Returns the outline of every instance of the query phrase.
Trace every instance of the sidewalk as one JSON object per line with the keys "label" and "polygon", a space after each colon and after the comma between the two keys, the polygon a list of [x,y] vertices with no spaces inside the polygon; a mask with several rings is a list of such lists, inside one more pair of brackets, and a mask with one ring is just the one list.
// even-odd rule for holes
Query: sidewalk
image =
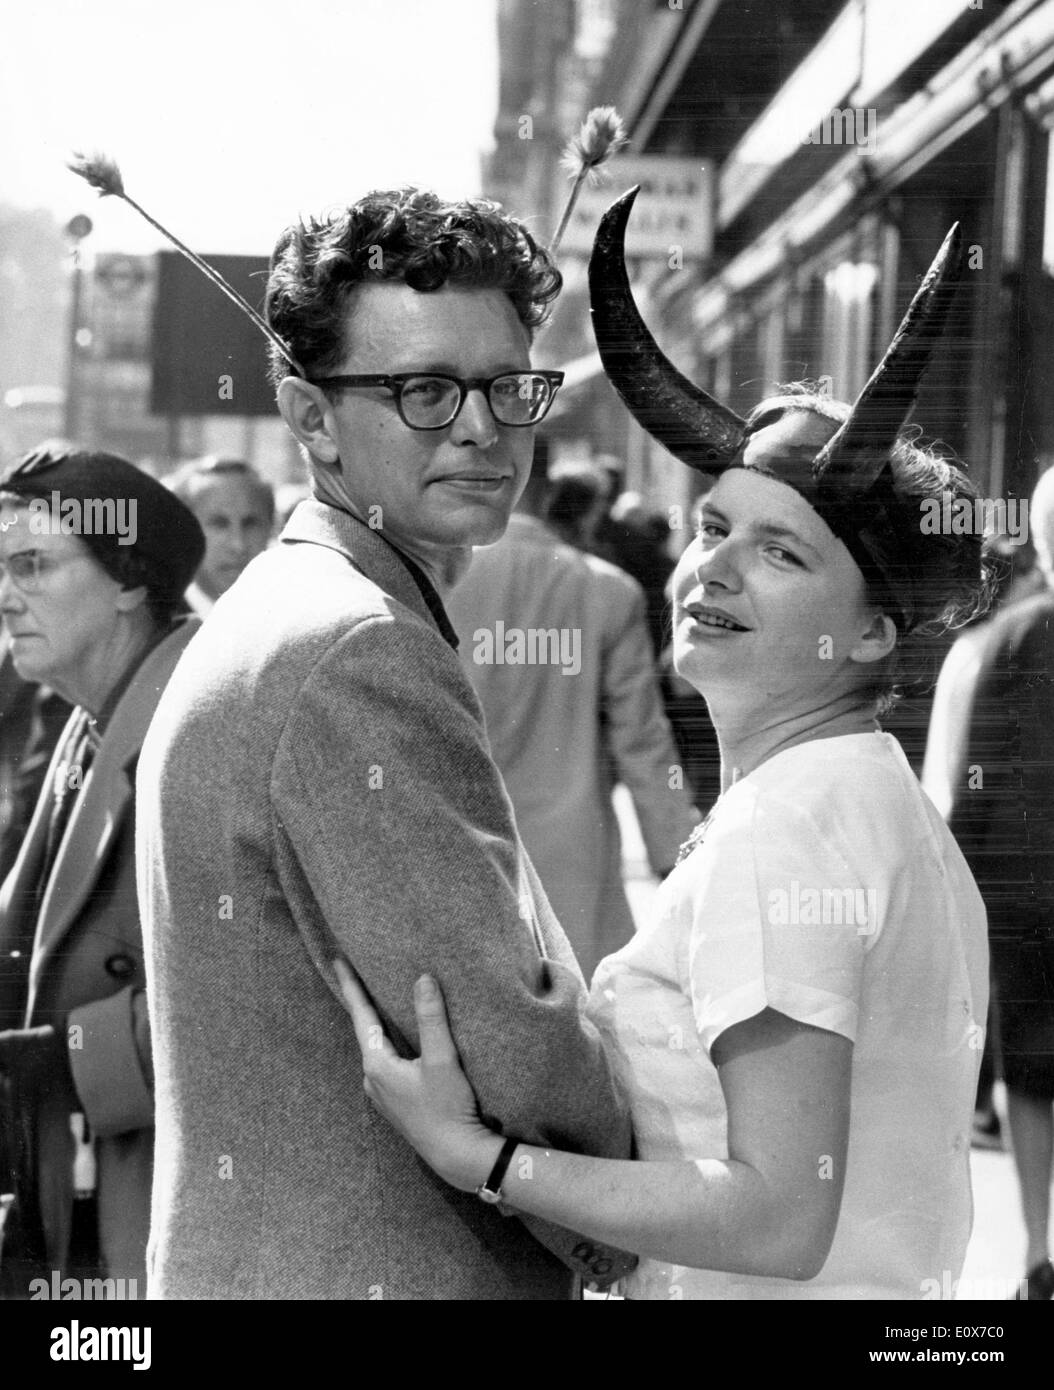
{"label": "sidewalk", "polygon": [[[973,1149],[971,1159],[975,1211],[973,1231],[965,1262],[959,1295],[965,1298],[990,1300],[1011,1298],[1024,1274],[1025,1236],[1012,1157],[1009,1152],[1003,1153]],[[1004,1089],[997,1084],[995,1098],[1006,1142],[1008,1134]]]}

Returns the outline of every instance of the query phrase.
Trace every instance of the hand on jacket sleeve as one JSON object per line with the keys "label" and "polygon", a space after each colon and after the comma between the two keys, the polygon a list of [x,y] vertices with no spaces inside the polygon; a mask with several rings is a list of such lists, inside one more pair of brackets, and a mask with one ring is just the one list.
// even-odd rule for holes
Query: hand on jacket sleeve
{"label": "hand on jacket sleeve", "polygon": [[[417,1051],[417,1026],[412,1003],[413,981],[426,972],[440,983],[467,1074],[489,1125],[533,1143],[621,1158],[629,1147],[628,1113],[597,1030],[585,1014],[586,991],[573,957],[518,842],[512,808],[489,751],[475,698],[457,660],[425,626],[373,621],[350,633],[314,666],[285,729],[272,776],[273,808],[328,927],[330,955],[341,953],[356,971],[401,1056]],[[349,672],[354,672],[354,702],[347,700]],[[333,980],[329,959],[318,965]]]}

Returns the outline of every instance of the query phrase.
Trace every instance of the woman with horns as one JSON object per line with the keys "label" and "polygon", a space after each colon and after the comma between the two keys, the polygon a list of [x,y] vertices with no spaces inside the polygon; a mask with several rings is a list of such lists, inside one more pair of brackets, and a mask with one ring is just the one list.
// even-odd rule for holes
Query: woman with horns
{"label": "woman with horns", "polygon": [[882,363],[853,408],[799,394],[766,401],[744,422],[676,373],[634,309],[624,268],[623,236],[634,192],[608,210],[589,267],[594,324],[605,369],[638,421],[688,464],[717,475],[700,528],[675,573],[675,665],[706,697],[722,751],[722,794],[662,888],[653,924],[597,969],[589,1007],[617,1059],[633,1107],[640,1162],[610,1161],[523,1145],[489,1130],[477,1113],[434,982],[417,983],[422,1059],[403,1062],[383,1038],[366,995],[343,965],[340,972],[362,1045],[368,1094],[446,1181],[517,1212],[532,1213],[643,1257],[624,1287],[629,1298],[939,1298],[961,1271],[971,1223],[969,1133],[987,1002],[985,909],[965,862],[892,737],[876,723],[908,638],[960,622],[983,607],[988,581],[979,536],[924,534],[922,502],[974,495],[960,471],[900,435],[933,343],[941,331],[960,257],[956,232],[949,235]]}

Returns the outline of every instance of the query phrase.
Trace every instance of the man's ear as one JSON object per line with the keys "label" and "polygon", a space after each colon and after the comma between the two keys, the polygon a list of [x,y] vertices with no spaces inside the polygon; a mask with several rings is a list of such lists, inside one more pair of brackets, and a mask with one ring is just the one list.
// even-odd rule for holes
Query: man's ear
{"label": "man's ear", "polygon": [[861,634],[856,644],[850,652],[850,660],[866,664],[881,661],[893,651],[896,645],[898,633],[893,619],[886,613],[875,610],[867,627]]}
{"label": "man's ear", "polygon": [[319,461],[336,464],[340,457],[334,433],[333,407],[321,387],[313,386],[299,377],[286,376],[278,386],[277,402],[282,417],[295,438]]}
{"label": "man's ear", "polygon": [[148,590],[144,585],[133,587],[127,587],[120,589],[115,598],[115,605],[118,611],[130,613],[143,606],[147,602]]}

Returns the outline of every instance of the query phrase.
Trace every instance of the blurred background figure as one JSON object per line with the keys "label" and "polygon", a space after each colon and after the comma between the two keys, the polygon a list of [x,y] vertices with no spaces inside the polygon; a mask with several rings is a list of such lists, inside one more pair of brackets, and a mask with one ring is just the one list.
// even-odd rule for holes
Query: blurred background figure
{"label": "blurred background figure", "polygon": [[233,458],[209,456],[185,464],[166,480],[167,485],[195,514],[204,532],[206,543],[205,557],[187,593],[188,602],[199,616],[206,616],[215,602],[236,580],[249,562],[266,548],[271,537],[275,514],[275,500],[272,488],[247,462]]}
{"label": "blurred background figure", "polygon": [[49,688],[24,680],[15,667],[7,631],[0,632],[0,884],[13,865],[29,824],[55,744],[71,712],[71,705]]}
{"label": "blurred background figure", "polygon": [[947,658],[935,701],[927,759],[927,790],[947,818],[986,900],[992,967],[997,992],[1002,1064],[1014,1158],[1027,1237],[1026,1258],[1027,1298],[1033,1301],[1054,1299],[1054,1276],[1049,1243],[1050,1192],[1054,1166],[1054,754],[1054,470],[1039,479],[1031,503],[1032,539],[1043,584],[1040,591],[1006,604],[989,622],[964,634]]}
{"label": "blurred background figure", "polygon": [[[0,1148],[7,1171],[0,1172],[0,1191],[15,1192],[0,1268],[5,1296],[26,1299],[32,1279],[52,1276],[123,1280],[121,1296],[144,1296],[153,1155],[153,1075],[133,843],[135,763],[162,690],[197,625],[182,596],[206,548],[197,519],[170,491],[123,459],[107,454],[37,450],[0,475],[0,606],[15,668],[23,680],[50,685],[75,708],[58,741],[25,840],[0,893]],[[54,522],[92,499],[122,500],[135,522],[125,533],[40,527],[40,504]]]}
{"label": "blurred background figure", "polygon": [[[695,804],[705,815],[720,794],[720,750],[706,701],[690,682],[683,679],[674,669],[672,643],[667,635],[659,663],[659,678],[665,712],[669,720],[690,793]],[[698,531],[703,503],[712,483],[693,501],[685,545],[691,543]],[[670,580],[664,588],[665,613],[669,613],[672,601]]]}
{"label": "blurred background figure", "polygon": [[598,531],[608,511],[608,480],[604,474],[589,462],[566,461],[555,468],[546,488],[542,518],[551,532],[566,544],[580,550],[595,552]]}
{"label": "blurred background figure", "polygon": [[602,519],[596,534],[597,553],[629,574],[640,584],[645,594],[647,625],[656,661],[671,639],[671,607],[665,590],[675,563],[669,553],[670,530],[665,513],[646,506],[639,493],[627,492],[617,497],[606,517]]}
{"label": "blurred background figure", "polygon": [[[633,922],[622,881],[621,839],[612,800],[614,783],[623,783],[631,795],[652,870],[665,876],[696,821],[660,700],[640,585],[617,568],[568,544],[541,518],[548,513],[547,444],[539,437],[530,480],[503,540],[476,552],[471,569],[448,599],[448,613],[461,641],[461,656],[483,704],[492,751],[512,800],[520,833],[587,980],[600,959],[632,938]],[[574,665],[526,664],[480,659],[489,650],[479,634],[494,634],[493,654],[502,653],[502,636],[532,629],[556,630],[561,636],[563,651],[578,653]],[[604,493],[593,489],[587,469],[563,475],[553,486],[567,535],[578,499],[588,517]]]}
{"label": "blurred background figure", "polygon": [[[639,492],[619,492],[596,528],[592,550],[633,577],[644,591],[646,619],[663,707],[671,729],[692,802],[705,813],[716,799],[720,789],[720,758],[716,736],[705,700],[692,685],[677,675],[672,662],[671,627],[672,603],[669,588],[675,562],[670,553],[670,528],[666,512],[646,505]],[[695,499],[687,540],[695,536],[702,497]],[[610,467],[605,470],[609,480],[617,483],[620,474]]]}
{"label": "blurred background figure", "polygon": [[[957,800],[966,788],[966,748],[982,652],[990,636],[991,623],[997,605],[1010,605],[1045,588],[1037,568],[1027,564],[1002,537],[990,538],[988,550],[1003,563],[998,592],[987,615],[961,632],[946,655],[933,692],[921,778],[925,790],[945,820],[950,822]],[[1004,1149],[1002,1122],[995,1101],[995,1084],[1000,1078],[998,988],[992,976],[989,1009],[972,1132],[973,1147],[998,1150]]]}

